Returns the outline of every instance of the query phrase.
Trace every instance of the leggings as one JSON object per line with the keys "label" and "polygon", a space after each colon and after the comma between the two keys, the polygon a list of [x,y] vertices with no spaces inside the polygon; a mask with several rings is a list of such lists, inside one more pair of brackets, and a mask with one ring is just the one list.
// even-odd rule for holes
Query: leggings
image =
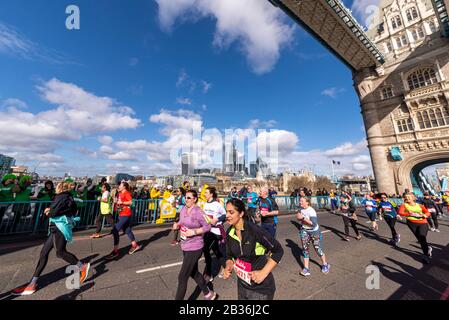
{"label": "leggings", "polygon": [[131,242],[135,241],[135,238],[131,228],[132,218],[131,216],[121,216],[123,217],[119,217],[119,221],[117,222],[112,230],[112,232],[114,239],[114,246],[117,246],[119,243],[119,230],[124,230]]}
{"label": "leggings", "polygon": [[98,233],[100,232],[102,228],[102,224],[103,218],[104,217],[109,224],[113,226],[111,227],[114,228],[114,220],[112,214],[99,214],[96,219],[96,233]]}
{"label": "leggings", "polygon": [[238,285],[238,300],[273,300],[274,296],[274,292],[275,290],[273,288],[273,292],[269,294],[264,294],[259,292],[255,290],[251,290],[243,286],[240,280],[237,281]]}
{"label": "leggings", "polygon": [[356,224],[356,220],[348,217],[344,215],[342,216],[345,228],[345,232],[346,236],[349,236],[349,225],[350,223],[352,227],[357,236],[359,236],[359,231]]}
{"label": "leggings", "polygon": [[185,296],[187,289],[187,285],[189,277],[193,278],[202,291],[204,295],[207,295],[210,291],[204,278],[200,273],[198,269],[198,262],[203,252],[203,248],[195,251],[183,251],[183,263],[180,272],[178,276],[178,286],[175,298],[175,300],[183,300]]}
{"label": "leggings", "polygon": [[78,265],[79,260],[76,256],[66,250],[66,246],[67,242],[64,236],[54,225],[50,227],[51,232],[44,245],[41,251],[39,261],[34,273],[33,277],[39,277],[43,271],[48,261],[48,257],[53,247],[56,249],[56,256],[62,259],[71,265]]}
{"label": "leggings", "polygon": [[393,240],[394,239],[397,239],[397,233],[395,229],[395,224],[397,220],[397,218],[396,217],[392,218],[391,216],[386,215],[384,216],[385,220],[385,221],[389,227],[391,231]]}
{"label": "leggings", "polygon": [[428,225],[427,223],[423,224],[414,223],[407,220],[407,224],[410,229],[413,233],[419,242],[423,251],[424,256],[429,254],[429,248],[426,237],[428,232]]}
{"label": "leggings", "polygon": [[212,276],[212,258],[210,252],[212,250],[217,258],[220,264],[224,269],[226,266],[226,261],[225,256],[221,247],[219,244],[221,237],[211,232],[207,232],[204,236],[204,246],[203,250],[204,254],[206,267],[205,268],[205,274]]}
{"label": "leggings", "polygon": [[439,227],[438,218],[438,214],[437,212],[432,210],[431,215],[432,216],[428,218],[429,223],[432,228],[438,229]]}
{"label": "leggings", "polygon": [[322,235],[321,232],[318,232],[310,233],[304,230],[300,230],[300,237],[302,242],[303,250],[303,257],[307,260],[310,256],[310,247],[312,244],[319,257],[322,257],[324,254],[321,243],[322,239]]}

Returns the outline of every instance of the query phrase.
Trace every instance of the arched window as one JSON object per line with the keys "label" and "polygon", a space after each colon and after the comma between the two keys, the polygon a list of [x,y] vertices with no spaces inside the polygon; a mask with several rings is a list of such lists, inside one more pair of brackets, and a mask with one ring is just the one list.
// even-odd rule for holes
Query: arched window
{"label": "arched window", "polygon": [[440,108],[437,108],[436,111],[436,116],[438,123],[439,126],[443,126],[447,124],[445,123],[442,112]]}
{"label": "arched window", "polygon": [[432,68],[426,68],[413,72],[408,78],[408,84],[410,88],[410,90],[413,90],[422,87],[428,86],[438,82],[435,70]]}
{"label": "arched window", "polygon": [[425,129],[423,115],[422,117],[422,112],[418,112],[417,114],[418,120],[418,122],[420,129]]}
{"label": "arched window", "polygon": [[425,128],[431,128],[431,124],[429,115],[427,111],[423,111],[424,122]]}
{"label": "arched window", "polygon": [[448,110],[449,106],[448,108],[447,106],[443,108],[443,115],[447,126],[448,124],[449,126],[449,108]]}
{"label": "arched window", "polygon": [[416,7],[413,7],[411,8],[406,11],[407,19],[409,21],[411,21],[417,18],[418,17],[418,13],[416,9]]}
{"label": "arched window", "polygon": [[430,109],[429,112],[429,114],[431,122],[431,126],[434,127],[438,127],[438,123],[436,118],[435,111],[432,109]]}
{"label": "arched window", "polygon": [[437,28],[434,22],[435,21],[430,21],[429,26],[429,27],[431,31],[431,33],[433,33],[437,32]]}
{"label": "arched window", "polygon": [[408,131],[412,131],[414,130],[413,123],[411,118],[407,119],[407,125]]}
{"label": "arched window", "polygon": [[395,29],[401,26],[402,26],[402,22],[399,15],[395,16],[395,17],[391,19],[392,28]]}

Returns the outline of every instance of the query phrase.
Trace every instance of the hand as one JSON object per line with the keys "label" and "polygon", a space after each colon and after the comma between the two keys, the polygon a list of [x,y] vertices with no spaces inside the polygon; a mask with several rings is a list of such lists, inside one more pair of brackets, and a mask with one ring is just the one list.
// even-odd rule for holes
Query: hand
{"label": "hand", "polygon": [[297,219],[299,220],[303,220],[304,219],[303,215],[299,212],[297,214]]}
{"label": "hand", "polygon": [[196,235],[194,230],[193,229],[189,229],[185,234],[187,237],[191,237]]}
{"label": "hand", "polygon": [[223,274],[223,279],[227,280],[231,276],[233,267],[233,263],[229,264],[228,263],[224,269]]}
{"label": "hand", "polygon": [[179,224],[176,222],[175,221],[172,227],[172,230],[178,230],[179,228]]}
{"label": "hand", "polygon": [[47,217],[50,211],[50,208],[46,208],[44,211],[44,213]]}
{"label": "hand", "polygon": [[116,202],[118,205],[122,205],[124,203],[120,200],[116,200],[118,201]]}
{"label": "hand", "polygon": [[262,211],[261,214],[262,217],[265,217],[267,215],[266,211]]}
{"label": "hand", "polygon": [[216,225],[218,223],[218,219],[217,218],[213,218],[212,220],[211,218],[210,224],[212,225]]}
{"label": "hand", "polygon": [[397,218],[398,220],[402,221],[403,220],[402,216],[398,215]]}
{"label": "hand", "polygon": [[250,273],[251,280],[258,284],[262,283],[268,275],[263,270],[260,270],[251,272]]}

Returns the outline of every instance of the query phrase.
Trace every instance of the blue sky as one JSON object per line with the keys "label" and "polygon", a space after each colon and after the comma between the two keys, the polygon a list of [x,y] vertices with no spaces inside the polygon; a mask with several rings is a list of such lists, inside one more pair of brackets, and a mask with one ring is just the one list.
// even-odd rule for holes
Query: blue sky
{"label": "blue sky", "polygon": [[[0,135],[0,153],[12,155],[22,164],[37,168],[38,173],[59,174],[67,172],[77,175],[120,172],[155,174],[180,173],[180,163],[173,163],[170,149],[193,139],[174,132],[179,128],[189,131],[196,124],[203,129],[266,129],[279,145],[279,170],[312,167],[319,174],[330,174],[332,159],[341,161],[342,165],[336,168],[337,173],[368,174],[371,169],[358,99],[352,85],[352,76],[350,70],[276,8],[261,0],[137,0],[133,1],[113,0],[49,0],[45,1],[5,0],[0,2]],[[80,8],[81,30],[65,29],[66,7],[74,3]],[[213,147],[204,138],[199,143],[207,151],[220,149],[216,143]],[[208,157],[201,155],[206,167]],[[344,1],[350,8],[353,1]]]}

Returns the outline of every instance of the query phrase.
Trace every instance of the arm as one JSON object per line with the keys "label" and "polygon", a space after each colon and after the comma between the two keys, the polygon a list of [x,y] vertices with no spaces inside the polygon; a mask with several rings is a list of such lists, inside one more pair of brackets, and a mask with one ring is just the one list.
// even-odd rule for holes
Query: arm
{"label": "arm", "polygon": [[426,217],[430,217],[431,215],[429,211],[425,206],[421,205],[420,204],[423,213]]}
{"label": "arm", "polygon": [[398,213],[400,216],[404,216],[405,217],[409,216],[409,214],[404,205],[401,205],[398,211]]}
{"label": "arm", "polygon": [[200,235],[210,231],[211,227],[211,225],[205,220],[204,215],[205,214],[203,210],[202,210],[198,207],[194,214],[195,214],[195,218],[200,222],[201,226],[200,228],[190,229],[188,230],[186,234],[188,237]]}

